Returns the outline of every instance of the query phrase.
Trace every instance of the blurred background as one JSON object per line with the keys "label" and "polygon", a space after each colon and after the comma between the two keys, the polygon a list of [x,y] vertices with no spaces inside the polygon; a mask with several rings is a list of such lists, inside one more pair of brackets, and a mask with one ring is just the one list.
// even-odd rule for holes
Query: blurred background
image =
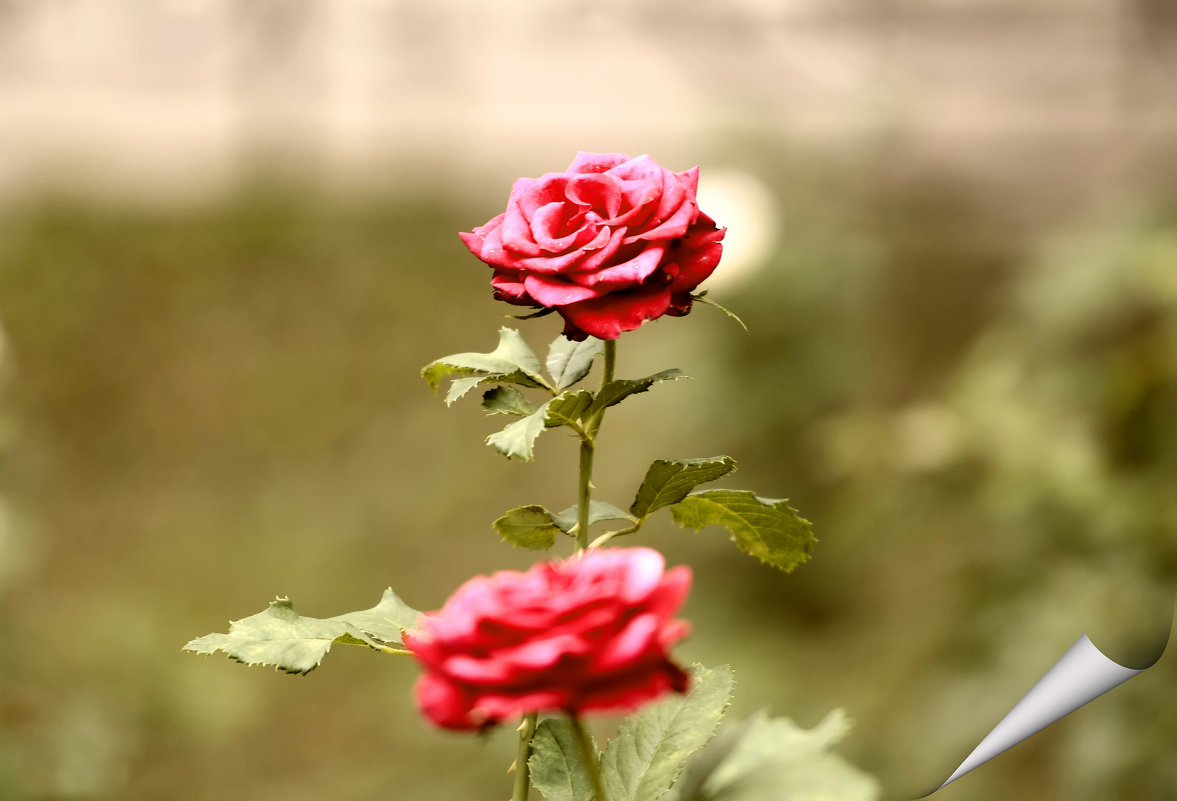
{"label": "blurred background", "polygon": [[[840,751],[880,780],[884,798],[908,798],[938,784],[1081,633],[1127,664],[1148,662],[1169,632],[1177,567],[1177,8],[1170,0],[753,0],[693,6],[669,0],[420,3],[403,0],[105,0],[5,0],[0,10],[0,799],[63,799],[502,799],[509,793],[510,732],[479,740],[430,730],[411,708],[412,663],[341,646],[305,679],[179,652],[183,644],[288,594],[304,614],[326,616],[373,605],[388,584],[416,608],[434,609],[470,574],[531,564],[537,556],[499,544],[489,522],[519,503],[572,504],[576,448],[556,433],[540,439],[536,464],[509,463],[480,442],[497,427],[470,399],[447,410],[418,376],[420,366],[448,352],[491,349],[508,308],[491,302],[487,271],[455,236],[500,212],[513,179],[563,169],[577,150],[650,154],[676,171],[701,165],[701,207],[729,228],[725,261],[707,287],[747,322],[750,335],[706,306],[624,337],[618,372],[631,376],[679,366],[696,380],[659,387],[610,414],[597,461],[598,496],[626,506],[651,459],[731,454],[742,467],[726,485],[791,499],[821,538],[812,561],[786,577],[738,553],[718,528],[691,534],[660,518],[641,537],[697,572],[684,661],[730,662],[738,678],[736,715],[764,708],[810,727],[837,706],[857,722]],[[944,801],[1158,801],[1177,798],[1177,653],[1168,652],[1153,669],[941,792]],[[519,325],[541,354],[560,326],[547,317]]]}

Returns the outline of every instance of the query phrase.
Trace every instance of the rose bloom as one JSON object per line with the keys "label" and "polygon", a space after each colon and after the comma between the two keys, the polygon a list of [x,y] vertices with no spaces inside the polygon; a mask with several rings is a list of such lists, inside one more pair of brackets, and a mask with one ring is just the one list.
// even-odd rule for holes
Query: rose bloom
{"label": "rose bloom", "polygon": [[495,269],[491,282],[496,298],[513,304],[556,310],[565,320],[564,336],[581,341],[588,335],[609,340],[663,315],[682,316],[691,310],[693,290],[712,273],[721,258],[723,230],[696,206],[698,167],[676,174],[644,155],[632,159],[624,155],[579,153],[565,173],[548,173],[537,179],[521,178],[514,183],[505,212],[460,238],[472,253]]}
{"label": "rose bloom", "polygon": [[690,591],[691,571],[683,565],[664,572],[664,557],[650,548],[593,549],[565,561],[540,563],[525,572],[505,571],[468,580],[451,596],[440,611],[423,616],[419,630],[407,632],[403,642],[426,669],[415,687],[416,701],[426,717],[438,726],[453,729],[482,729],[507,718],[538,711],[560,711],[570,714],[592,711],[627,712],[670,691],[685,692],[689,676],[666,655],[670,646],[689,632],[686,622],[672,618]]}

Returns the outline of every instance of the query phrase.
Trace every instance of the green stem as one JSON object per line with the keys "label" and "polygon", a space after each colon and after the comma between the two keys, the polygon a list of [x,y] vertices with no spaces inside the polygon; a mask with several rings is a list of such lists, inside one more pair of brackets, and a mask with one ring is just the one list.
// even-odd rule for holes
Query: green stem
{"label": "green stem", "polygon": [[[604,350],[604,361],[601,385],[601,390],[614,380],[617,344],[617,340],[606,340]],[[600,427],[605,410],[603,408],[589,423],[589,432],[591,437],[595,439],[596,434]]]}
{"label": "green stem", "polygon": [[600,769],[599,756],[594,747],[582,721],[576,716],[570,716],[574,736],[596,801],[605,801],[606,797]]}
{"label": "green stem", "polygon": [[591,499],[591,478],[594,454],[594,441],[590,438],[586,438],[581,441],[580,450],[578,484],[578,510],[576,536],[576,547],[578,553],[588,548],[589,518],[589,507]]}
{"label": "green stem", "polygon": [[[579,461],[578,488],[578,509],[576,535],[576,548],[578,553],[588,549],[589,512],[592,487],[591,480],[596,438],[604,413],[603,408],[585,423],[585,435],[581,439]],[[606,340],[604,348],[604,362],[601,385],[602,389],[613,380],[616,360],[616,340]]]}
{"label": "green stem", "polygon": [[613,380],[616,356],[617,339],[605,341],[604,356],[604,372],[602,384],[606,384]]}
{"label": "green stem", "polygon": [[511,801],[527,801],[530,785],[529,760],[531,749],[531,742],[536,729],[538,713],[531,713],[524,716],[523,721],[519,729],[519,739],[514,767],[515,771],[514,784]]}

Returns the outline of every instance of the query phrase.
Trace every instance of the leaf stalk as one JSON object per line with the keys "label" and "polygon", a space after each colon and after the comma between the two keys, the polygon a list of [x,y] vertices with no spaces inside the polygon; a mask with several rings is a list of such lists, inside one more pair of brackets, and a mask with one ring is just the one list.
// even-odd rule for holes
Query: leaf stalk
{"label": "leaf stalk", "polygon": [[636,524],[630,527],[624,529],[609,531],[594,540],[588,547],[593,548],[599,547],[616,537],[633,534],[639,531],[644,522],[644,518]]}

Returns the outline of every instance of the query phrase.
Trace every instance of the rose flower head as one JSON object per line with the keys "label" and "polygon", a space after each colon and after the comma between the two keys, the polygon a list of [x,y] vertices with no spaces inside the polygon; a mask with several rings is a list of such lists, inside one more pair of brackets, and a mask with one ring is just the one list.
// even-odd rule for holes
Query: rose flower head
{"label": "rose flower head", "polygon": [[491,282],[496,298],[512,304],[555,310],[565,319],[564,336],[581,341],[589,335],[608,341],[663,315],[682,316],[691,310],[693,290],[714,271],[720,260],[724,230],[697,207],[698,167],[676,174],[644,155],[634,158],[619,154],[579,153],[566,171],[515,181],[504,213],[461,237],[470,252],[495,269]]}
{"label": "rose flower head", "polygon": [[415,688],[417,704],[428,719],[440,727],[467,730],[487,727],[505,719],[536,711],[559,711],[571,714],[593,711],[628,712],[670,691],[685,692],[689,676],[668,658],[668,648],[688,633],[688,623],[672,618],[687,597],[691,580],[690,569],[682,565],[666,571],[662,555],[649,548],[592,549],[565,561],[539,563],[526,572],[506,571],[470,579],[448,599],[441,610],[422,617],[419,630],[405,633],[404,643],[425,669]]}

